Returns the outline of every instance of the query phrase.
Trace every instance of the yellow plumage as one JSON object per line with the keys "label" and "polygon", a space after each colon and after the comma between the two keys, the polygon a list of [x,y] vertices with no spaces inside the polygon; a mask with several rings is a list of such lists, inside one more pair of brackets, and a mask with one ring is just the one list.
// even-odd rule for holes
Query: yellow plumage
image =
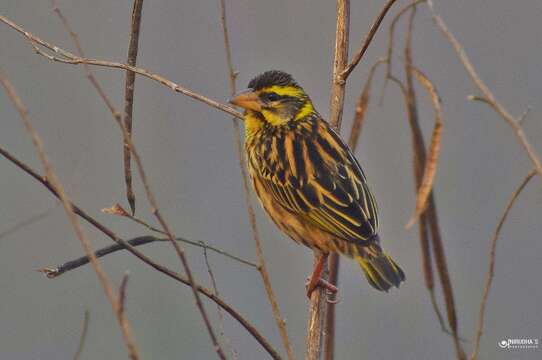
{"label": "yellow plumage", "polygon": [[392,286],[398,286],[405,278],[403,271],[381,248],[377,233],[378,223],[377,205],[361,167],[348,147],[315,110],[309,98],[300,86],[288,74],[277,71],[269,71],[253,79],[249,85],[250,90],[234,98],[231,102],[245,108],[245,145],[249,172],[257,195],[265,211],[280,229],[295,241],[325,254],[335,252],[354,258],[362,267],[370,284],[377,289],[386,291]]}

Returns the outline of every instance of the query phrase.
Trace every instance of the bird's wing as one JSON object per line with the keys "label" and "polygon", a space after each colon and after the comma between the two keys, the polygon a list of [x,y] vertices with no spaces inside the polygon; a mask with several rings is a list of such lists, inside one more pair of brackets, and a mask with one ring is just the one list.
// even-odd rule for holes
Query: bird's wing
{"label": "bird's wing", "polygon": [[301,136],[294,131],[289,131],[276,139],[268,155],[266,164],[258,172],[259,179],[273,199],[294,215],[300,217],[325,231],[345,240],[356,243],[364,243],[375,236],[378,224],[376,201],[368,187],[362,169],[345,143],[324,121],[320,120],[308,135]]}

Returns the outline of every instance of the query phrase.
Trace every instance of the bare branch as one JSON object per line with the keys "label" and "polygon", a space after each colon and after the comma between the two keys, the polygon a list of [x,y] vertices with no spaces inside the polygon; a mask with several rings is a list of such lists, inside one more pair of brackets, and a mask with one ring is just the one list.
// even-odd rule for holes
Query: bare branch
{"label": "bare branch", "polygon": [[[104,225],[89,215],[82,209],[71,202],[71,206],[76,214],[117,243],[127,250],[146,264],[169,277],[188,286],[191,286],[190,281],[185,277],[157,263],[142,253],[129,243],[119,237],[112,231]],[[244,327],[262,346],[270,355],[274,359],[282,359],[277,352],[261,334],[257,330],[254,326],[232,307],[223,300],[216,296],[209,290],[197,284],[198,291],[211,300],[218,304]],[[42,176],[36,172],[26,164],[21,161],[0,146],[0,154],[36,180],[49,190],[54,196],[58,198],[59,194],[46,177]]]}
{"label": "bare branch", "polygon": [[[84,71],[88,79],[95,88],[99,95],[115,118],[121,119],[121,115],[114,106],[112,101],[107,95],[104,90],[98,82],[92,71],[90,66],[87,64],[83,64]],[[57,0],[51,0],[53,10],[57,15],[72,39],[78,53],[80,57],[85,57],[78,35],[71,26],[68,20],[57,5]],[[19,32],[24,31],[23,29],[9,20],[0,16],[0,20],[4,22]],[[29,36],[33,35],[26,32],[22,32],[26,37],[33,41]],[[58,52],[62,54],[62,50],[57,48],[56,51],[54,46],[52,51]],[[47,47],[46,42],[42,41],[44,43],[43,46]],[[41,44],[38,40],[37,42]]]}
{"label": "bare branch", "polygon": [[22,229],[43,219],[50,215],[52,211],[57,207],[55,206],[31,216],[19,222],[8,228],[0,233],[0,239],[8,236]]}
{"label": "bare branch", "polygon": [[489,261],[488,270],[486,274],[486,279],[481,302],[480,307],[476,334],[474,338],[474,346],[470,358],[472,360],[476,360],[479,352],[480,340],[482,335],[484,320],[486,306],[494,275],[495,260],[497,241],[503,226],[507,218],[509,213],[518,197],[530,181],[537,173],[536,169],[533,169],[523,180],[517,189],[512,194],[510,200],[509,200],[496,228],[491,243],[489,253]]}
{"label": "bare branch", "polygon": [[345,81],[341,75],[347,64],[348,60],[349,29],[350,23],[350,2],[347,0],[337,0],[337,12],[336,31],[334,57],[332,77],[329,123],[336,129],[340,129],[341,125],[343,108],[344,107]]}
{"label": "bare branch", "polygon": [[433,183],[436,173],[441,144],[442,126],[442,112],[440,104],[440,99],[435,87],[428,77],[419,70],[412,66],[412,71],[420,83],[430,95],[435,115],[435,124],[427,158],[425,164],[422,180],[417,193],[416,206],[414,214],[406,226],[407,230],[411,227],[423,212],[426,208],[429,196],[432,191]]}
{"label": "bare branch", "polygon": [[[160,83],[174,91],[192,98],[224,112],[230,115],[241,119],[243,115],[231,107],[194,92],[166,78],[142,68],[131,66],[126,64],[82,57],[75,55],[57,46],[51,44],[34,35],[0,14],[0,21],[6,24],[26,37],[32,44],[37,52],[50,60],[67,64],[80,65],[90,65],[109,68],[114,68],[131,71]],[[38,49],[35,44],[38,44],[63,57],[49,55]]]}
{"label": "bare branch", "polygon": [[[127,64],[135,67],[137,59],[143,0],[134,0],[132,12],[130,37],[127,60]],[[129,136],[132,137],[132,128],[133,106],[135,83],[135,73],[130,71],[126,71],[125,92],[124,125]],[[131,153],[125,141],[124,144],[123,150],[124,170],[127,199],[133,215],[135,213],[135,196],[132,185],[131,162]]]}
{"label": "bare branch", "polygon": [[[392,72],[393,50],[394,39],[395,29],[397,24],[400,19],[409,9],[414,8],[419,4],[427,0],[414,0],[399,10],[390,23],[388,33],[388,40],[386,60],[386,73],[384,83],[382,88],[381,95],[380,103],[382,103],[388,81],[393,77]],[[406,47],[409,47],[411,43],[411,33],[407,32]],[[403,85],[401,82],[393,81],[399,86]],[[409,23],[409,29],[411,29],[410,22]]]}
{"label": "bare branch", "polygon": [[[453,337],[456,354],[459,360],[465,359],[465,354],[461,344],[458,329],[454,295],[448,269],[447,262],[442,241],[434,197],[432,191],[430,191],[428,200],[427,219],[431,235],[432,247],[441,285],[446,307],[448,321]],[[413,6],[409,20],[405,46],[404,50],[405,58],[405,70],[407,82],[407,106],[413,111],[415,116],[412,120],[416,120],[416,124],[414,124],[413,131],[418,131],[416,139],[418,142],[415,146],[419,160],[424,160],[418,163],[417,168],[415,163],[416,178],[420,188],[423,181],[423,175],[418,179],[418,173],[421,173],[421,168],[429,161],[426,156],[423,144],[423,137],[419,128],[417,111],[413,81],[414,70],[412,58],[412,37],[414,22],[414,18],[416,11],[416,6]],[[431,296],[431,300],[439,321],[442,319],[433,294],[433,288],[428,288]],[[430,261],[429,255],[424,261],[424,271],[433,269],[427,265]],[[424,239],[422,234],[420,234],[422,253],[424,255]]]}
{"label": "bare branch", "polygon": [[[120,128],[122,132],[125,144],[125,148],[128,148],[134,158],[145,192],[147,198],[151,207],[151,212],[156,218],[166,233],[178,256],[190,282],[197,307],[201,315],[208,333],[219,358],[226,359],[223,351],[217,339],[198,292],[190,267],[183,251],[175,240],[175,236],[163,217],[160,212],[156,200],[147,180],[146,174],[143,168],[141,159],[133,143],[130,135],[126,127],[119,117],[114,116],[115,121]],[[40,54],[53,61],[58,61],[64,63],[76,64],[80,63],[85,64],[92,64],[87,61],[64,50],[60,50],[56,47],[51,48],[47,42],[37,38],[24,30],[23,34],[29,39],[33,41],[32,45],[38,54]],[[46,54],[37,47],[34,42],[38,42],[41,45],[62,55],[66,59]],[[23,29],[1,16],[1,20],[20,32]],[[124,68],[128,71],[137,72],[133,66],[121,64],[120,68]],[[61,18],[69,30],[70,29],[68,23],[62,15]],[[77,42],[79,52],[82,53],[81,45]],[[61,14],[58,8],[56,13]],[[70,31],[71,35],[76,32]],[[75,34],[74,39],[78,39]],[[115,111],[111,111],[115,116]]]}
{"label": "bare branch", "polygon": [[166,222],[160,211],[156,200],[148,182],[146,174],[143,168],[142,161],[131,140],[124,125],[121,121],[116,121],[121,129],[125,140],[134,158],[139,175],[147,198],[151,208],[151,212],[160,224],[174,248],[176,253],[180,260],[192,289],[193,294],[196,301],[196,305],[201,315],[210,338],[217,353],[218,357],[224,360],[226,359],[224,352],[219,343],[198,291],[196,283],[184,252],[175,240],[175,236],[172,230]]}
{"label": "bare branch", "polygon": [[[321,287],[318,287],[312,292],[309,305],[309,315],[307,329],[305,360],[319,360],[322,350],[322,340],[326,316],[326,307],[327,299],[325,290]],[[318,264],[319,258],[316,254],[314,257],[314,265]],[[326,271],[322,273],[322,279],[327,276]]]}
{"label": "bare branch", "polygon": [[433,19],[436,25],[453,47],[466,71],[489,105],[511,126],[520,143],[523,147],[531,161],[538,174],[542,175],[542,165],[539,156],[532,146],[521,126],[518,119],[511,115],[505,107],[497,101],[495,97],[491,91],[479,76],[469,59],[463,47],[455,37],[441,17],[435,12],[434,5],[432,0],[428,0],[428,6],[431,11]]}
{"label": "bare branch", "polygon": [[[258,265],[251,261],[246,260],[213,246],[209,245],[203,241],[194,241],[178,237],[176,240],[188,244],[218,253],[218,254],[222,255],[246,265],[253,267],[257,270],[259,269]],[[152,231],[163,235],[167,235],[164,231],[152,226],[139,218],[126,212],[119,204],[117,204],[110,208],[102,209],[103,212],[116,215],[127,218],[143,226]],[[139,243],[133,246],[141,245],[153,242],[159,242],[168,241],[168,239],[145,236],[147,240],[143,243]],[[112,252],[125,249],[121,246],[118,246]],[[111,245],[114,247],[117,245]]]}
{"label": "bare branch", "polygon": [[[413,23],[416,5],[422,1],[414,1],[400,10],[390,25],[390,34],[388,46],[388,50],[386,80],[390,80],[398,86],[405,100],[408,119],[411,131],[414,160],[415,191],[421,186],[423,174],[423,168],[426,161],[425,147],[423,137],[418,119],[418,114],[415,91],[413,86],[411,46]],[[438,215],[435,200],[431,191],[427,201],[428,202],[427,211],[422,214],[419,224],[420,247],[422,255],[422,267],[424,275],[424,281],[430,296],[431,303],[443,332],[450,334],[446,327],[436,299],[434,285],[429,234],[431,234],[431,239],[436,243],[441,244],[442,241],[438,221]],[[412,8],[412,10],[408,25],[404,50],[405,54],[405,60],[406,86],[397,78],[391,72],[390,61],[392,52],[393,36],[395,25],[400,16],[404,14],[407,10]],[[457,334],[453,334],[457,350],[461,339]],[[453,305],[453,297],[451,302],[446,302]],[[455,308],[450,309],[455,313]],[[438,248],[442,248],[442,244]]]}
{"label": "bare branch", "polygon": [[[55,267],[48,266],[39,270],[44,273],[50,278],[55,278],[67,272],[88,264],[89,260],[88,256],[84,256],[67,262]],[[210,250],[230,258],[240,263],[253,267],[257,270],[257,265],[253,263],[208,245],[203,242],[197,242],[178,237],[176,240],[181,242],[200,247],[205,250]],[[136,247],[148,244],[160,242],[166,242],[170,240],[167,238],[159,238],[147,235],[133,238],[126,241],[131,247]],[[96,257],[99,258],[123,250],[128,250],[123,244],[113,244],[96,250],[95,253]]]}
{"label": "bare branch", "polygon": [[[342,76],[343,71],[347,64],[348,59],[350,17],[350,0],[336,0],[336,26],[333,69],[332,70],[332,78],[329,122],[336,131],[340,133],[344,103],[346,81]],[[325,343],[325,359],[332,359],[334,355],[335,327],[335,316],[334,301],[328,302],[324,288],[318,287],[311,295],[309,309],[309,314],[306,355],[306,360],[318,360],[322,351],[322,344]],[[322,274],[323,279],[329,278],[331,285],[336,286],[338,281],[340,261],[338,254],[330,254],[329,262]],[[320,254],[314,253],[314,265],[318,263]]]}
{"label": "bare branch", "polygon": [[129,273],[130,272],[126,271],[122,279],[121,284],[119,288],[119,311],[121,312],[125,312],[126,291],[126,289],[129,277]]}
{"label": "bare branch", "polygon": [[15,106],[26,129],[30,136],[45,170],[47,180],[51,186],[56,192],[64,207],[66,214],[72,225],[77,236],[80,241],[85,252],[90,258],[90,260],[115,314],[123,335],[124,341],[131,359],[134,360],[140,359],[137,351],[133,337],[131,327],[128,320],[123,313],[119,312],[119,303],[112,286],[106,274],[101,267],[94,254],[91,243],[86,237],[82,230],[79,220],[75,213],[71,203],[59,181],[53,169],[47,156],[41,139],[35,130],[27,115],[28,113],[26,109],[11,83],[8,80],[4,73],[0,71],[0,81],[7,92],[8,96]]}
{"label": "bare branch", "polygon": [[381,58],[376,61],[372,66],[370,70],[366,81],[356,105],[352,127],[348,143],[350,148],[353,152],[356,150],[361,132],[364,123],[366,111],[368,107],[370,95],[370,91],[372,84],[372,80],[375,72],[378,66],[386,62],[386,59]]}
{"label": "bare branch", "polygon": [[[252,233],[256,248],[256,253],[258,260],[258,267],[267,296],[271,305],[272,311],[284,346],[289,360],[294,360],[294,355],[293,348],[289,339],[285,322],[281,314],[278,302],[274,293],[268,271],[266,265],[254,211],[250,198],[250,189],[243,148],[241,138],[239,125],[235,118],[233,119],[234,137],[243,184],[246,209]],[[236,91],[236,80],[237,74],[234,68],[232,60],[228,29],[226,19],[226,12],[224,0],[219,0],[220,14],[220,21],[222,30],[230,83],[230,95],[233,96]]]}
{"label": "bare branch", "polygon": [[73,360],[79,360],[80,357],[82,353],[86,339],[88,333],[89,321],[90,314],[88,310],[85,310],[82,328],[77,349],[74,355]]}
{"label": "bare branch", "polygon": [[[323,336],[324,336],[324,360],[333,360],[335,355],[335,335],[336,327],[335,306],[337,302],[336,295],[335,293],[327,302],[327,307],[325,311],[325,317],[324,324],[325,328]],[[334,285],[334,286],[338,284],[338,280],[340,268],[340,259],[338,254],[330,254],[328,262],[329,276],[328,280],[330,284]]]}
{"label": "bare branch", "polygon": [[359,63],[363,57],[379,27],[385,16],[389,10],[396,0],[389,0],[382,9],[379,14],[377,18],[373,23],[369,32],[366,36],[363,42],[361,47],[355,54],[351,62],[344,69],[340,75],[340,79],[345,82],[350,74]]}
{"label": "bare branch", "polygon": [[[383,59],[379,59],[371,68],[368,77],[356,106],[353,123],[348,143],[353,152],[355,152],[360,134],[364,123],[365,115],[369,99],[369,93],[374,73],[379,64],[383,63]],[[324,339],[324,360],[333,360],[335,353],[335,310],[336,300],[332,298],[328,300],[326,312]],[[331,254],[328,261],[329,275],[329,284],[337,285],[340,265],[340,257],[336,254]]]}

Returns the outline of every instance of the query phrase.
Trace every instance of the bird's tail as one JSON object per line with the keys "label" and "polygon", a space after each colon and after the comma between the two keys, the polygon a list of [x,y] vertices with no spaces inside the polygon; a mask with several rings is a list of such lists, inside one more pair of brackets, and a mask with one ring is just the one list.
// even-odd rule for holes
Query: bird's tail
{"label": "bird's tail", "polygon": [[364,272],[369,283],[378,290],[387,292],[392,286],[399,287],[400,283],[405,280],[405,275],[402,270],[389,255],[388,256],[376,242],[368,246],[358,246],[358,255],[355,256],[356,261],[359,263]]}

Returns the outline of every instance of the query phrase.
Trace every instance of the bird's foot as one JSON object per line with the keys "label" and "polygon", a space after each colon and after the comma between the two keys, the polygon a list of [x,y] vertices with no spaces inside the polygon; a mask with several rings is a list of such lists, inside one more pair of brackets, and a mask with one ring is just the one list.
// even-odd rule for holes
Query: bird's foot
{"label": "bird's foot", "polygon": [[[320,287],[326,290],[330,294],[335,294],[338,292],[338,288],[334,285],[329,282],[328,281],[321,278],[313,279],[315,278],[309,278],[306,284],[307,297],[310,299],[312,294],[317,287]],[[336,300],[329,300],[329,302],[333,302]]]}

